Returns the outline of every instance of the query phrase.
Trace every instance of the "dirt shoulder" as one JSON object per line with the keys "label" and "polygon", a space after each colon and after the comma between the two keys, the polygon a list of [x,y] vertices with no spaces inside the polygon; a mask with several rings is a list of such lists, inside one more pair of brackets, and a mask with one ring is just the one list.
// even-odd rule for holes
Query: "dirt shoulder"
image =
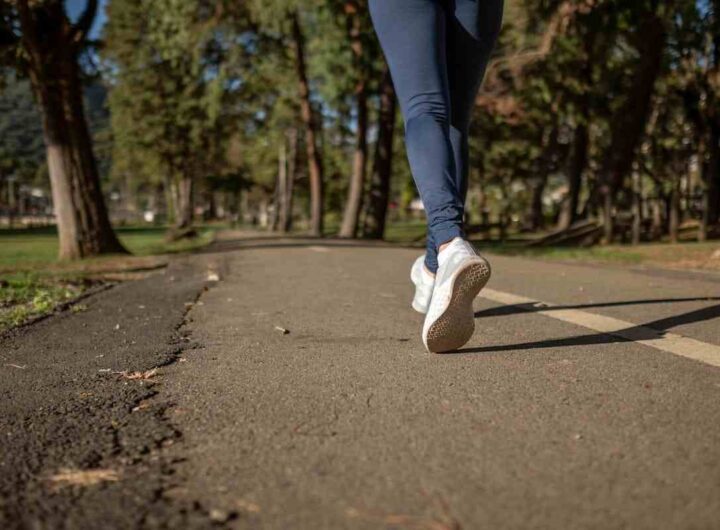
{"label": "dirt shoulder", "polygon": [[5,529],[36,528],[144,528],[163,527],[203,528],[211,525],[201,506],[179,503],[164,494],[174,487],[173,462],[163,455],[163,448],[173,444],[181,436],[170,420],[172,404],[164,401],[158,391],[163,382],[163,367],[178,360],[192,341],[180,331],[188,310],[208,284],[208,260],[194,257],[174,260],[168,268],[137,281],[125,282],[85,299],[83,312],[63,311],[33,325],[14,330],[0,339],[0,432],[4,433],[0,450],[0,527]]}

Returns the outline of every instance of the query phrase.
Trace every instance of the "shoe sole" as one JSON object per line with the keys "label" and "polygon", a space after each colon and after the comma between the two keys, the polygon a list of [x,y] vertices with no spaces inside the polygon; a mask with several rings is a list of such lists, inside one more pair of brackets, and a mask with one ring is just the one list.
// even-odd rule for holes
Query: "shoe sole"
{"label": "shoe sole", "polygon": [[428,328],[426,343],[427,348],[430,352],[437,353],[448,352],[458,349],[468,342],[474,333],[475,323],[473,307],[473,301],[481,290],[487,283],[492,273],[488,261],[481,259],[470,262],[457,272],[453,281],[451,298],[448,306],[439,318]]}

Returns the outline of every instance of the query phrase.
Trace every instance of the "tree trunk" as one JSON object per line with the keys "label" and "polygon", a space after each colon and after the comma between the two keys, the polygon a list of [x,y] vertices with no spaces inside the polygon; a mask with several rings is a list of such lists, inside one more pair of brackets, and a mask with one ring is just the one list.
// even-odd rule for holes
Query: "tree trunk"
{"label": "tree trunk", "polygon": [[534,231],[541,229],[544,225],[543,196],[547,181],[547,175],[540,175],[530,180],[531,199],[530,206],[530,210],[527,217],[526,226],[529,230]]}
{"label": "tree trunk", "polygon": [[[529,182],[531,194],[530,210],[526,217],[525,226],[532,231],[534,231],[544,227],[543,195],[546,187],[549,174],[553,171],[554,167],[554,162],[553,162],[558,145],[559,128],[556,121],[550,128],[546,128],[542,135],[541,143],[543,150],[536,169],[535,176],[531,178]],[[558,107],[559,100],[553,106],[554,110]]]}
{"label": "tree trunk", "polygon": [[188,175],[183,175],[177,183],[177,208],[174,228],[177,232],[181,232],[187,230],[192,226],[194,205],[194,179]]}
{"label": "tree trunk", "polygon": [[663,20],[655,13],[648,13],[641,23],[637,31],[638,49],[640,56],[633,78],[631,89],[625,100],[613,117],[610,125],[611,135],[611,142],[599,175],[599,193],[603,198],[604,242],[611,243],[614,233],[612,209],[617,194],[632,166],[636,149],[642,139],[650,113],[655,83],[661,69],[664,46],[667,37]]}
{"label": "tree trunk", "polygon": [[281,224],[281,212],[283,211],[286,200],[285,194],[287,190],[287,150],[284,137],[278,149],[278,170],[276,178],[275,188],[273,202],[273,207],[269,224],[270,231],[277,232]]}
{"label": "tree trunk", "polygon": [[339,237],[352,238],[356,237],[364,193],[366,171],[368,151],[367,146],[368,113],[367,96],[367,78],[366,69],[363,63],[364,50],[361,38],[362,34],[361,21],[355,2],[346,2],[345,7],[348,18],[349,35],[354,64],[358,77],[358,81],[355,88],[355,94],[357,113],[356,145],[353,159],[351,179]]}
{"label": "tree trunk", "polygon": [[672,185],[673,185],[669,205],[669,238],[672,243],[677,243],[679,238],[680,214],[680,197],[679,180],[677,177]]}
{"label": "tree trunk", "polygon": [[321,237],[323,230],[323,173],[322,158],[318,146],[317,125],[312,107],[304,53],[304,39],[297,12],[291,13],[291,19],[296,71],[298,78],[298,83],[300,100],[301,116],[305,129],[305,141],[307,153],[311,201],[311,235]]}
{"label": "tree trunk", "polygon": [[558,229],[567,229],[578,219],[578,208],[580,192],[582,187],[582,177],[587,165],[588,157],[589,140],[588,127],[584,123],[578,125],[575,129],[574,133],[573,150],[568,170],[568,193],[564,201],[558,224]]}
{"label": "tree trunk", "polygon": [[642,221],[642,190],[641,183],[642,185],[641,177],[638,171],[634,171],[632,176],[633,180],[632,205],[632,212],[633,216],[632,227],[632,244],[635,245],[639,244],[641,239]]}
{"label": "tree trunk", "polygon": [[393,157],[393,149],[397,102],[390,74],[387,69],[384,74],[380,89],[380,106],[378,120],[378,135],[375,150],[367,210],[363,235],[367,238],[382,239],[384,236],[389,199]]}
{"label": "tree trunk", "polygon": [[654,200],[651,204],[651,216],[652,220],[651,231],[651,240],[654,241],[661,239],[664,229],[663,209],[664,199],[660,197]]}
{"label": "tree trunk", "polygon": [[287,133],[289,145],[289,152],[286,183],[284,194],[284,200],[280,214],[280,229],[283,233],[287,233],[292,230],[293,212],[293,205],[294,183],[296,179],[299,158],[298,141],[298,133],[296,128],[292,128]]}
{"label": "tree trunk", "polygon": [[356,146],[353,161],[352,174],[341,227],[339,237],[354,238],[357,233],[358,223],[363,201],[367,158],[367,134],[368,118],[366,89],[363,82],[363,87],[357,95],[357,107],[358,113]]}
{"label": "tree trunk", "polygon": [[83,91],[77,59],[80,44],[84,38],[85,29],[74,26],[67,19],[61,2],[34,4],[30,6],[28,0],[20,0],[18,4],[22,33],[22,43],[27,59],[27,69],[35,97],[41,112],[44,139],[58,229],[60,259],[77,259],[105,253],[122,253],[126,252],[114,233],[110,223],[102,193],[90,136],[84,114],[82,97]]}

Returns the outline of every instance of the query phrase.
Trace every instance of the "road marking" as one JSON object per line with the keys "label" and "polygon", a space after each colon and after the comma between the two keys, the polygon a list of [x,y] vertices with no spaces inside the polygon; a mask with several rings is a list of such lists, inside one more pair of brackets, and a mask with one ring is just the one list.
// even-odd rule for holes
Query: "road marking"
{"label": "road marking", "polygon": [[529,304],[539,308],[547,308],[546,310],[538,309],[535,313],[553,318],[589,329],[619,337],[666,352],[705,363],[713,366],[720,367],[720,346],[704,342],[677,334],[660,331],[644,326],[614,318],[574,309],[557,309],[558,305],[544,302],[509,293],[486,288],[479,294],[483,298],[506,305],[525,305]]}

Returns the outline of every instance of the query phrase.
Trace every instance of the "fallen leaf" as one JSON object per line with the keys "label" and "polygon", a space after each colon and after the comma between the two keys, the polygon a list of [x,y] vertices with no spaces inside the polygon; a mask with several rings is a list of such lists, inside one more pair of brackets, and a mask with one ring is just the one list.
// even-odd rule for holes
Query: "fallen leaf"
{"label": "fallen leaf", "polygon": [[137,371],[129,372],[125,371],[113,372],[121,377],[121,378],[129,380],[146,380],[150,379],[154,377],[159,373],[157,368],[155,368],[145,371]]}
{"label": "fallen leaf", "polygon": [[26,369],[27,367],[27,365],[20,365],[9,363],[4,365],[6,366],[18,369]]}
{"label": "fallen leaf", "polygon": [[105,482],[114,482],[119,480],[119,475],[117,471],[109,469],[73,470],[74,469],[63,468],[57,473],[48,478],[52,487],[57,489],[69,486],[90,486]]}

